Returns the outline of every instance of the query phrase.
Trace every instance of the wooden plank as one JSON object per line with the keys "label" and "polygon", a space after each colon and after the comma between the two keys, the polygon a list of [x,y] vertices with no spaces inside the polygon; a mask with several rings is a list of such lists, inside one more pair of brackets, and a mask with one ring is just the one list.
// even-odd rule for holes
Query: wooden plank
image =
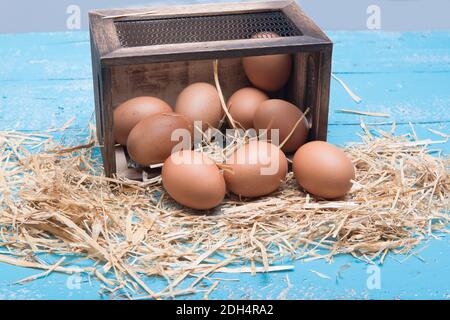
{"label": "wooden plank", "polygon": [[[307,68],[307,64],[309,53],[298,53],[293,56],[293,62],[292,73],[290,81],[289,81],[286,95],[287,95],[289,101],[290,101],[297,106],[304,112],[307,107],[305,102],[306,90]],[[308,115],[307,118],[311,118]]]}
{"label": "wooden plank", "polygon": [[336,32],[328,32],[330,38],[333,40],[335,52],[333,62],[333,72],[338,73],[411,73],[450,72],[450,33],[446,31],[422,32],[406,32],[402,33],[394,32],[375,32],[371,31],[351,32],[340,31]]}
{"label": "wooden plank", "polygon": [[[344,146],[350,142],[361,142],[360,136],[363,132],[359,124],[350,125],[332,124],[329,127],[329,131],[328,138],[331,143],[341,146]],[[446,133],[450,133],[450,122],[445,123],[432,123],[414,124],[413,126],[419,139],[429,139],[437,141],[446,139],[429,131],[430,129]],[[400,124],[396,125],[395,134],[399,135],[412,134],[411,126],[407,123],[405,124]],[[432,149],[441,150],[443,155],[450,155],[450,139],[448,142],[431,146]],[[392,123],[388,123],[376,126],[377,129],[381,130],[388,131],[392,128]],[[371,119],[365,119],[367,125],[371,128],[376,128],[371,123],[372,123]]]}
{"label": "wooden plank", "polygon": [[116,172],[116,168],[115,147],[114,149],[115,141],[113,131],[113,120],[112,89],[112,82],[111,69],[102,67],[101,72],[102,73],[100,85],[101,89],[100,98],[101,96],[101,104],[95,107],[100,107],[100,121],[102,122],[99,127],[101,128],[102,132],[96,134],[103,138],[103,144],[101,147],[103,158],[103,164],[106,176],[111,177]]}
{"label": "wooden plank", "polygon": [[[361,104],[356,104],[335,80],[331,82],[330,116],[329,123],[346,125],[359,123],[360,116],[336,113],[337,109],[352,109],[370,112],[390,113],[392,120],[405,123],[410,122],[416,123],[425,122],[450,122],[450,116],[448,110],[450,103],[450,98],[448,94],[448,83],[450,83],[450,73],[432,73],[423,73],[355,74],[345,74],[340,76],[363,100]],[[90,120],[94,111],[94,99],[91,79],[82,80],[32,80],[0,81],[0,130],[19,128],[27,128],[31,130],[45,130],[51,127],[60,127],[72,116],[77,117],[72,127],[86,130],[87,125]],[[35,110],[39,110],[46,117],[34,117]],[[368,117],[363,117],[369,121],[381,121]],[[64,55],[66,50],[61,50],[60,54]],[[20,110],[20,112],[10,112],[10,110]]]}
{"label": "wooden plank", "polygon": [[[450,76],[446,58],[449,54],[448,41],[449,32],[439,32],[427,33],[427,38],[420,42],[423,33],[410,33],[395,35],[395,39],[382,41],[392,37],[392,33],[368,34],[340,32],[342,43],[336,48],[334,59],[335,65],[346,66],[342,77],[348,85],[364,98],[361,105],[352,104],[351,107],[374,111],[387,110],[392,107],[394,119],[404,122],[412,119],[417,135],[422,139],[442,139],[427,130],[433,129],[450,134],[450,122],[428,123],[442,120],[449,105],[448,85]],[[8,36],[0,35],[0,79],[0,130],[15,128],[27,131],[44,130],[53,125],[61,125],[74,114],[77,118],[74,130],[67,130],[64,134],[66,143],[85,141],[88,132],[83,130],[93,111],[92,80],[72,80],[78,70],[90,69],[89,54],[83,57],[85,49],[81,50],[76,37],[72,38],[71,33],[53,34],[29,34]],[[292,283],[309,282],[312,290],[290,290],[288,294],[291,299],[311,298],[318,299],[349,298],[374,299],[415,298],[448,299],[448,286],[441,276],[450,272],[449,240],[448,236],[441,241],[431,241],[428,248],[420,253],[427,264],[413,257],[400,264],[393,260],[382,267],[383,290],[367,290],[366,283],[344,273],[342,279],[327,282],[311,273],[294,272],[288,275]],[[0,281],[0,297],[7,299],[60,299],[62,294],[67,293],[67,277],[54,273],[47,278],[22,286],[11,286],[12,282],[33,275],[36,271],[1,264]],[[268,275],[244,276],[232,275],[241,282],[224,281],[211,297],[220,299],[233,298],[276,299],[281,291],[286,287],[285,274],[269,275],[274,286],[267,286]],[[335,121],[329,125],[329,141],[341,145],[353,141],[359,141],[359,117],[348,115],[335,115],[333,110],[330,115]],[[367,278],[367,266],[346,255],[340,255],[332,265],[325,261],[316,261],[314,269],[325,274],[334,275],[337,268],[348,265],[352,274]],[[80,289],[73,289],[70,293],[74,299],[97,299],[101,284],[94,279],[90,283],[86,277],[80,274]],[[333,80],[331,104],[334,109],[346,107],[353,103],[338,85]],[[412,132],[408,123],[398,126],[396,133],[403,134]],[[33,59],[46,59],[46,54],[50,63],[35,65],[28,62]],[[443,150],[447,156],[450,152],[450,143],[434,146]],[[299,261],[295,265],[298,271],[305,267],[303,262]],[[418,60],[405,59],[415,52]],[[150,279],[151,283],[158,285],[158,279]],[[391,43],[395,46],[390,49],[383,48]],[[367,123],[377,119],[366,118]],[[388,130],[391,126],[385,125],[382,129]],[[380,59],[373,60],[378,54]]]}
{"label": "wooden plank", "polygon": [[331,75],[332,55],[332,51],[327,51],[319,53],[319,61],[318,82],[319,84],[317,90],[318,99],[315,110],[316,113],[315,118],[316,123],[314,135],[315,135],[314,139],[326,141],[327,139],[327,133],[329,114],[330,87]]}
{"label": "wooden plank", "polygon": [[[33,131],[46,130],[50,128],[61,128],[70,118],[75,117],[72,127],[80,130],[80,135],[85,135],[88,131],[87,125],[90,119],[94,120],[92,116],[94,111],[94,102],[92,84],[92,79],[85,80],[50,80],[38,81],[34,80],[12,81],[0,81],[0,130],[7,130],[24,128]],[[74,142],[66,140],[67,144]]]}
{"label": "wooden plank", "polygon": [[[101,144],[105,173],[109,177],[116,173],[116,163],[113,132],[113,111],[115,106],[136,95],[153,95],[161,98],[173,105],[178,94],[183,88],[198,79],[207,79],[213,73],[201,65],[206,62],[211,64],[211,60],[220,59],[224,65],[230,64],[231,68],[221,69],[225,77],[230,72],[242,71],[239,59],[230,59],[252,56],[314,52],[308,59],[306,75],[312,80],[306,80],[306,90],[291,85],[277,93],[277,98],[288,99],[287,92],[294,98],[298,98],[296,90],[301,89],[305,95],[304,100],[313,109],[311,138],[326,140],[326,128],[328,116],[328,102],[332,43],[325,35],[299,8],[295,2],[263,2],[251,4],[241,3],[231,4],[227,6],[217,5],[178,7],[171,7],[153,12],[145,8],[145,16],[136,17],[136,13],[122,10],[95,11],[89,13],[92,48],[92,57],[97,125],[97,136]],[[120,44],[114,21],[118,19],[129,19],[130,14],[137,22],[156,15],[169,19],[176,16],[205,15],[231,13],[245,13],[257,10],[266,10],[271,12],[282,9],[286,13],[291,15],[292,20],[306,35],[294,37],[264,38],[170,44],[123,48]],[[239,81],[230,76],[232,86],[223,81],[223,89],[226,94],[230,95],[239,88],[247,85],[247,80]],[[199,78],[185,77],[194,69]],[[293,79],[298,80],[300,76],[296,74]],[[166,64],[173,61],[172,65]]]}
{"label": "wooden plank", "polygon": [[[358,73],[359,74],[402,73],[405,79],[409,73],[435,73],[450,72],[450,33],[445,31],[405,33],[377,32],[334,32],[328,32],[334,43],[333,72],[342,75]],[[91,79],[92,75],[90,55],[89,32],[63,32],[62,33],[42,34],[26,34],[14,35],[0,34],[0,80],[46,80],[50,79],[59,80]]]}
{"label": "wooden plank", "polygon": [[112,20],[105,20],[101,18],[98,14],[90,12],[89,17],[90,30],[92,37],[93,45],[97,51],[99,57],[101,57],[120,48],[121,46],[119,41],[114,23]]}
{"label": "wooden plank", "polygon": [[327,42],[332,42],[323,31],[316,25],[312,19],[305,14],[297,4],[294,1],[282,9],[283,13],[290,19],[294,22],[304,35],[315,38],[320,39]]}
{"label": "wooden plank", "polygon": [[[95,10],[95,13],[105,16],[115,16],[127,14],[148,13],[144,16],[148,18],[175,17],[182,16],[196,16],[220,14],[229,14],[246,12],[251,11],[255,12],[273,10],[278,10],[293,2],[291,1],[268,1],[266,2],[250,2],[238,3],[234,2],[224,3],[218,3],[188,5],[162,6],[164,7],[153,6],[137,8],[123,8],[111,9]],[[123,20],[136,19],[136,17],[125,17],[119,18],[116,20]]]}
{"label": "wooden plank", "polygon": [[363,98],[361,104],[356,104],[336,81],[332,80],[331,87],[332,96],[330,107],[330,123],[337,124],[359,123],[359,116],[336,113],[337,109],[353,109],[368,112],[389,113],[392,119],[398,122],[411,122],[415,123],[427,121],[442,122],[450,121],[450,114],[449,110],[450,100],[448,85],[450,81],[450,73],[399,73],[377,74],[343,74],[339,77],[357,94]]}
{"label": "wooden plank", "polygon": [[305,103],[306,107],[310,108],[311,112],[310,120],[311,128],[309,135],[309,140],[314,140],[319,139],[320,123],[319,121],[320,117],[320,85],[319,81],[320,67],[320,53],[315,53],[313,54],[309,54],[306,63],[307,67],[306,80],[306,86]]}
{"label": "wooden plank", "polygon": [[[127,100],[137,96],[148,95],[157,97],[165,101],[174,108],[179,93],[190,84],[197,82],[205,82],[214,84],[213,75],[213,60],[201,60],[199,61],[193,61],[162,63],[143,65],[121,66],[112,68],[112,103],[114,107]],[[219,68],[221,85],[225,98],[230,97],[234,92],[243,87],[250,85],[241,66],[241,59],[225,59],[220,61]]]}
{"label": "wooden plank", "polygon": [[329,49],[330,43],[326,41],[322,41],[306,36],[301,37],[297,37],[266,39],[252,39],[191,43],[159,45],[144,47],[122,48],[103,56],[102,61],[103,65],[108,66],[113,66],[131,64],[145,64],[159,62],[164,62],[194,60],[220,59],[258,55],[266,55],[282,53],[311,52],[315,52]]}
{"label": "wooden plank", "polygon": [[104,145],[104,136],[103,119],[102,96],[102,88],[101,69],[99,53],[98,49],[95,44],[94,37],[92,30],[90,30],[91,56],[92,71],[94,95],[95,112],[96,124],[96,128],[97,140],[100,145]]}
{"label": "wooden plank", "polygon": [[34,37],[29,34],[25,34],[17,36],[18,44],[14,44],[14,40],[8,35],[0,35],[0,81],[5,80],[14,80],[18,81],[25,80],[69,79],[91,79],[92,75],[89,36],[88,32],[59,33],[52,42],[52,37],[45,38],[38,34]]}

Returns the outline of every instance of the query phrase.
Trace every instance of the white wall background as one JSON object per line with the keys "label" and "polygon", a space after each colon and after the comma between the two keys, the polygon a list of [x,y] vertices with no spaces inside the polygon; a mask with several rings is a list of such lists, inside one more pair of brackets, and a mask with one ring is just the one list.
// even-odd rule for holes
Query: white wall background
{"label": "white wall background", "polygon": [[[373,14],[376,14],[376,27],[385,30],[419,30],[450,29],[450,0],[296,0],[303,8],[325,30],[366,30],[374,27]],[[229,2],[234,0],[223,1],[203,0],[159,0],[153,1],[137,0],[0,0],[0,33],[59,31],[63,31],[72,28],[86,30],[88,26],[87,17],[87,12],[94,8],[145,6],[154,6],[172,4],[193,3]],[[70,19],[72,13],[67,13],[68,8],[78,8],[80,12],[79,24]],[[379,13],[375,12],[379,7]]]}

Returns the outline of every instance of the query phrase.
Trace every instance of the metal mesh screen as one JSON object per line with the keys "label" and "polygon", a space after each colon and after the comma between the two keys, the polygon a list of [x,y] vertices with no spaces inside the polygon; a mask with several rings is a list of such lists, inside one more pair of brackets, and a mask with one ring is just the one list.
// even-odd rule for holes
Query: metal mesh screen
{"label": "metal mesh screen", "polygon": [[211,16],[200,16],[157,19],[122,21],[116,21],[115,24],[119,39],[122,47],[132,47],[182,43],[205,42],[228,40],[249,39],[257,33],[264,32],[273,32],[282,37],[301,36],[301,32],[292,21],[285,16],[281,11],[274,11],[270,12],[219,15]]}

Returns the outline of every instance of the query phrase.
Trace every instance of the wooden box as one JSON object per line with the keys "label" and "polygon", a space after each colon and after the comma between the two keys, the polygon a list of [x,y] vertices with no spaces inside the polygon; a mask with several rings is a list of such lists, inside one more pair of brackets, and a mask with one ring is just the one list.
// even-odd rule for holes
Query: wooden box
{"label": "wooden box", "polygon": [[[133,97],[145,95],[161,98],[173,106],[182,89],[194,82],[208,82],[213,84],[213,61],[219,58],[221,86],[226,100],[236,90],[250,85],[241,66],[241,57],[288,53],[293,55],[293,69],[287,86],[270,96],[287,100],[303,109],[310,108],[311,140],[326,140],[331,69],[332,42],[297,5],[294,1],[275,1],[270,2],[215,4],[133,9],[98,10],[89,13],[97,130],[98,140],[101,145],[105,172],[106,176],[113,176],[120,171],[137,172],[139,178],[139,170],[124,168],[125,152],[115,145],[113,134],[113,111],[119,104]],[[259,32],[275,32],[282,37],[270,39],[252,39],[252,35]]]}

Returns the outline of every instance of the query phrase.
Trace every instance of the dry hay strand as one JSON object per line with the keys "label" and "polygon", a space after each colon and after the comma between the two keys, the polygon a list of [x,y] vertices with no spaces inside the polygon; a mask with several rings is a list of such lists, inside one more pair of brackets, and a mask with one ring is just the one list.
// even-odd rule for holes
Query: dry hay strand
{"label": "dry hay strand", "polygon": [[[158,178],[151,183],[142,183],[106,178],[102,174],[101,164],[97,163],[92,135],[87,143],[79,147],[65,148],[55,143],[48,134],[28,134],[17,132],[0,132],[0,249],[0,261],[19,266],[41,269],[45,271],[21,282],[28,282],[55,271],[70,274],[80,271],[62,258],[55,265],[47,264],[38,258],[41,253],[75,256],[93,260],[93,266],[80,270],[95,276],[104,284],[103,292],[123,297],[148,298],[168,298],[203,291],[206,298],[218,285],[214,280],[208,290],[202,290],[201,283],[215,273],[252,273],[291,270],[293,266],[279,264],[284,259],[331,259],[337,254],[349,254],[369,262],[382,262],[388,252],[407,254],[422,241],[448,231],[449,214],[449,159],[432,157],[426,149],[433,141],[418,141],[384,132],[375,137],[363,126],[366,132],[362,143],[349,145],[346,150],[358,170],[353,188],[347,197],[338,201],[327,201],[315,198],[301,191],[291,173],[281,189],[272,195],[252,201],[245,201],[230,195],[219,208],[206,214],[186,209],[173,202],[163,189]],[[167,288],[155,293],[143,279],[149,276],[158,276],[167,281]],[[221,162],[231,150],[222,150],[210,142],[200,147]],[[186,288],[179,287],[188,279],[195,280]]]}

